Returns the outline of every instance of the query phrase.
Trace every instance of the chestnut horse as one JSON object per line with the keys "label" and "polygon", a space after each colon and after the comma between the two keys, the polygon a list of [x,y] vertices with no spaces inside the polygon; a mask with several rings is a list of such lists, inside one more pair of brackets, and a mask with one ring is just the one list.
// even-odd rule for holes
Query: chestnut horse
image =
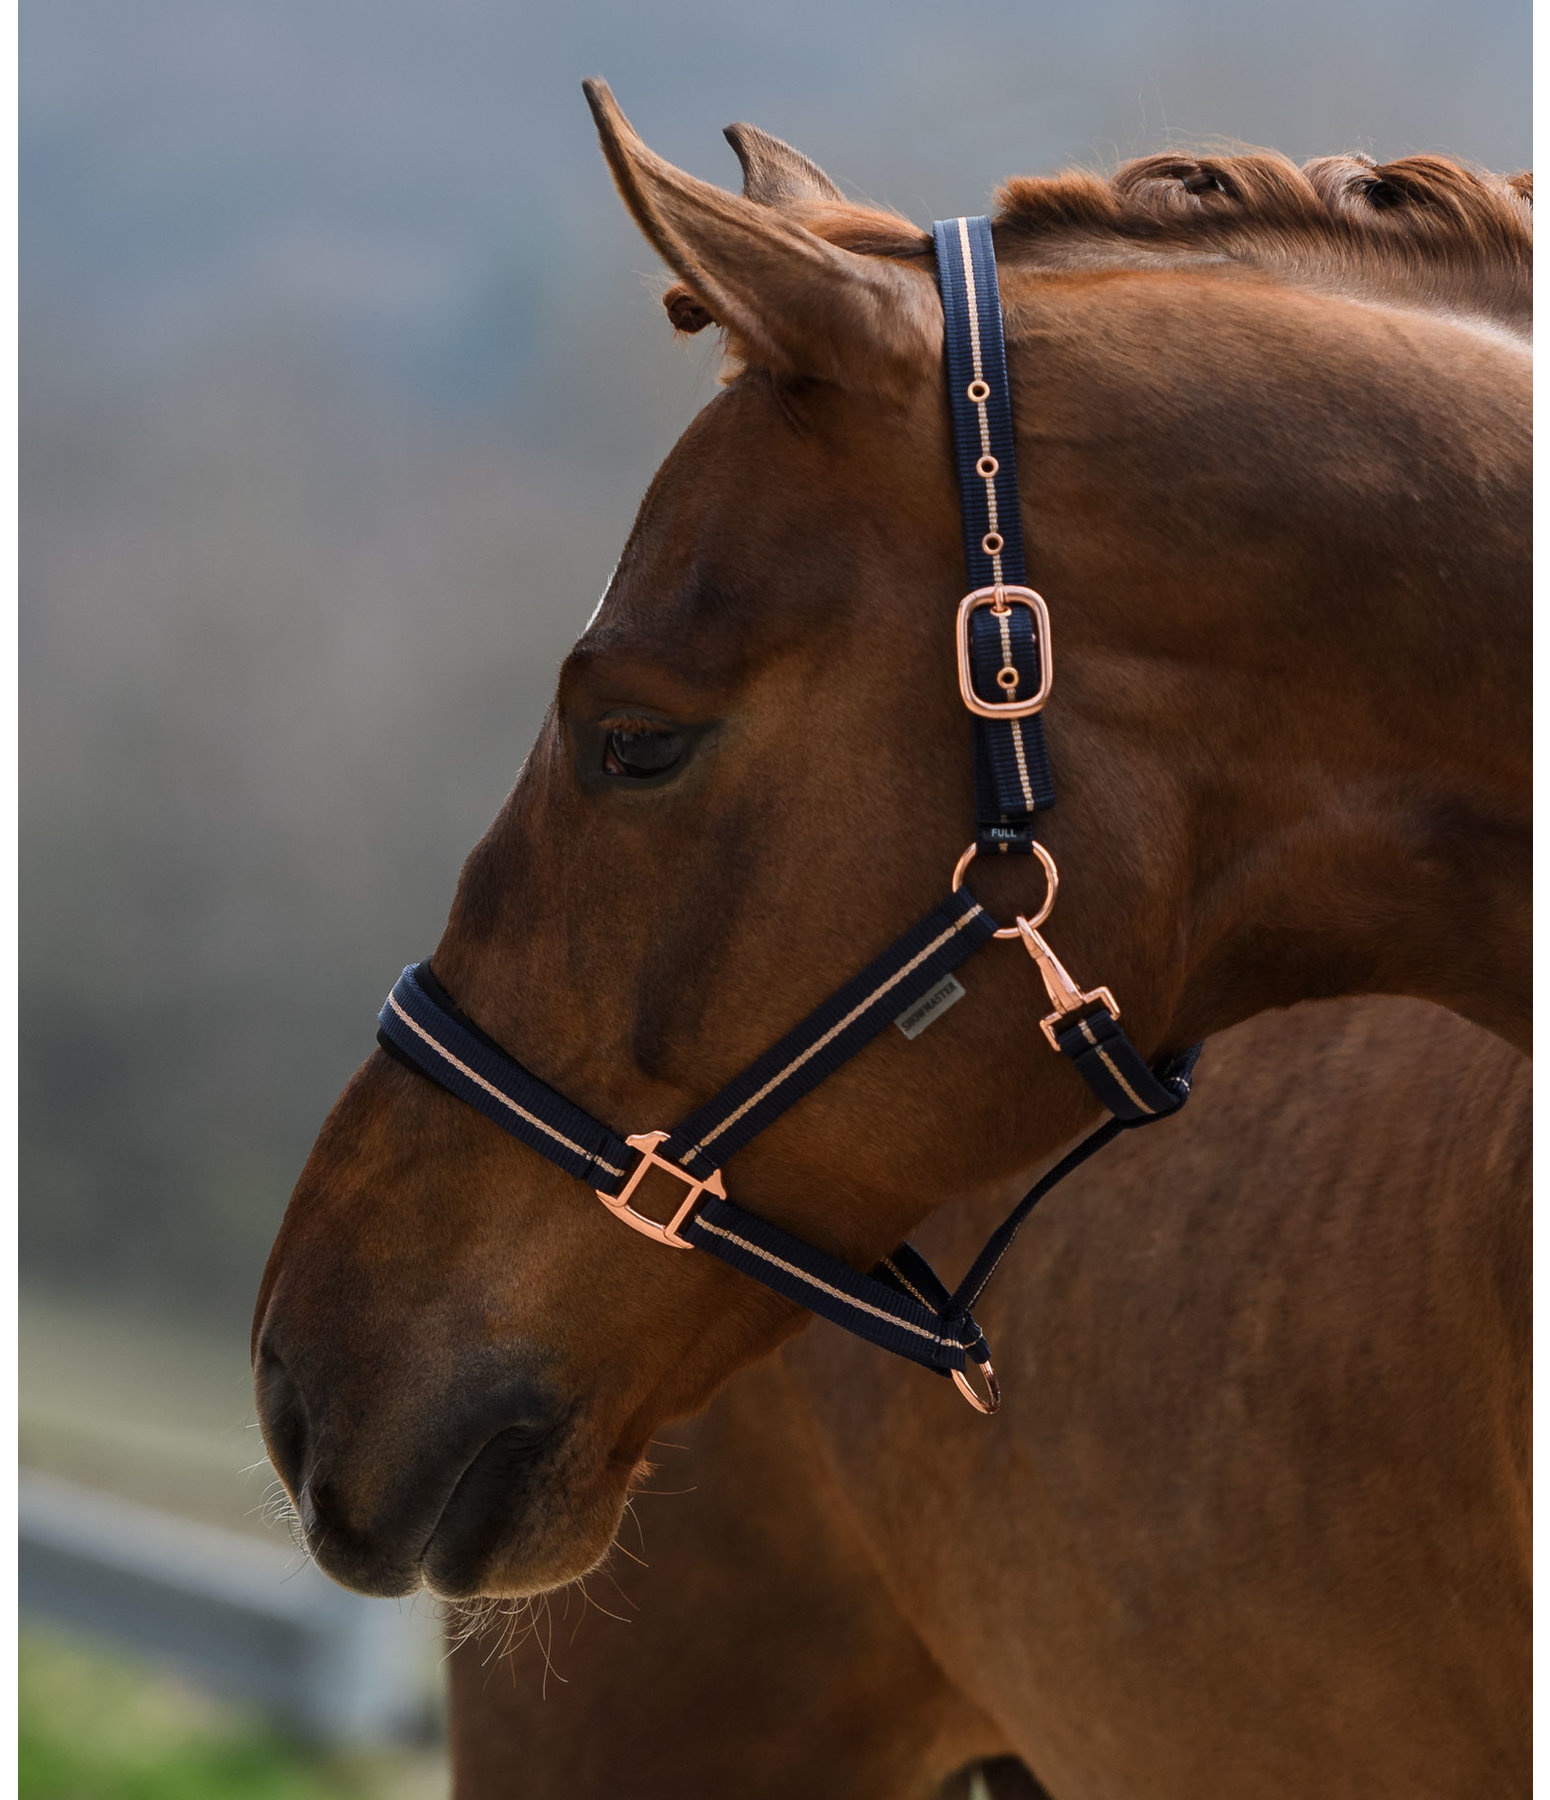
{"label": "chestnut horse", "polygon": [[[1067,965],[1118,994],[1135,1043],[1160,1054],[1297,999],[1371,990],[1431,999],[1528,1048],[1528,189],[1439,162],[1291,164],[1257,157],[1135,165],[1115,178],[1013,183],[996,221],[1032,578],[1050,599],[1060,675],[1045,721],[1062,796],[1043,833],[1066,878],[1053,932]],[[942,892],[965,834],[971,776],[949,629],[962,571],[929,237],[892,215],[847,205],[811,163],[741,127],[742,197],[690,178],[651,155],[597,84],[589,93],[621,194],[680,280],[668,301],[682,324],[718,323],[740,368],[663,465],[513,793],[465,868],[433,970],[464,1010],[549,1082],[625,1131],[673,1124],[871,957]],[[697,1411],[733,1372],[798,1333],[807,1316],[714,1260],[653,1245],[476,1112],[375,1053],[330,1114],[292,1200],[260,1293],[254,1345],[265,1437],[321,1567],[363,1592],[525,1595],[569,1581],[608,1553],[634,1473],[662,1421]],[[1097,1108],[1035,1029],[1043,988],[1030,962],[997,946],[964,968],[966,997],[913,1042],[887,1033],[731,1161],[737,1201],[862,1269],[929,1217],[957,1250]],[[1034,1736],[1042,1583],[1015,1528],[1037,1470],[1007,1424],[983,1423],[953,1479],[975,1518],[975,1597],[1014,1626],[983,1673],[1027,1694],[1017,1730]],[[895,1427],[890,1507],[915,1523],[915,1575],[946,1579],[924,1481],[950,1393],[880,1358],[834,1393],[858,1445],[884,1411]],[[1114,1792],[1131,1722],[1088,1718],[1046,1765],[1070,1796]],[[1135,1406],[1163,1394],[1187,1431],[1189,1380],[1215,1379],[1152,1338],[1135,1366]],[[1150,1727],[1192,1740],[1215,1687],[1241,1673],[1232,1638],[1196,1667],[1196,1708],[1166,1707]],[[977,896],[1004,918],[1028,901],[1029,867],[1010,858],[974,877]],[[1272,1494],[1284,1455],[1317,1463],[1317,1439],[1262,1447],[1240,1491]],[[1280,1766],[1271,1750],[1221,1791],[1261,1792]]]}
{"label": "chestnut horse", "polygon": [[[1134,1135],[1076,1173],[1029,1229],[1000,1300],[1019,1378],[1005,1415],[1019,1503],[1009,1532],[957,1474],[980,1460],[982,1423],[944,1394],[918,1426],[874,1352],[820,1328],[735,1377],[701,1421],[675,1424],[606,1573],[548,1610],[519,1607],[462,1643],[451,1661],[453,1767],[463,1800],[812,1796],[922,1797],[967,1760],[1018,1747],[1059,1793],[1508,1795],[1528,1791],[1529,1063],[1491,1035],[1418,1002],[1365,998],[1259,1016],[1213,1042],[1209,1078],[1171,1131]],[[1015,1766],[998,1760],[988,1782],[997,1799],[1038,1792]],[[1290,1059],[1309,1069],[1295,1087],[1280,1078]],[[1011,1566],[984,1580],[987,1550]]]}

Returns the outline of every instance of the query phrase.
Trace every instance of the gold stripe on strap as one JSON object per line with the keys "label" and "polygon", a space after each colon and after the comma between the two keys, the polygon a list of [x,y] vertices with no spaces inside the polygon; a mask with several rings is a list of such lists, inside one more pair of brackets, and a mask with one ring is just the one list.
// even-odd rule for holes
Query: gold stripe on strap
{"label": "gold stripe on strap", "polygon": [[1155,1116],[1156,1109],[1146,1104],[1130,1085],[1108,1054],[1098,1043],[1086,1020],[1080,1023],[1080,1030],[1092,1047],[1096,1048],[1102,1061],[1122,1090],[1139,1109],[1150,1116]]}
{"label": "gold stripe on strap", "polygon": [[886,1310],[861,1300],[821,1280],[807,1271],[729,1230],[713,1224],[701,1215],[694,1219],[692,1228],[696,1231],[707,1231],[732,1243],[751,1254],[788,1273],[849,1306],[941,1345],[951,1345],[956,1342],[941,1332],[933,1332]]}
{"label": "gold stripe on strap", "polygon": [[972,910],[964,915],[879,986],[843,1018],[803,1051],[736,1109],[704,1135],[686,1155],[700,1155],[720,1135],[757,1105],[916,968],[950,941],[954,935],[984,911],[977,903]]}
{"label": "gold stripe on strap", "polygon": [[541,1118],[527,1110],[459,1059],[414,1020],[390,993],[388,1002],[397,1017],[449,1064],[464,1076],[523,1119],[579,1156],[618,1176],[623,1176],[624,1170],[608,1163],[600,1156],[573,1141]]}

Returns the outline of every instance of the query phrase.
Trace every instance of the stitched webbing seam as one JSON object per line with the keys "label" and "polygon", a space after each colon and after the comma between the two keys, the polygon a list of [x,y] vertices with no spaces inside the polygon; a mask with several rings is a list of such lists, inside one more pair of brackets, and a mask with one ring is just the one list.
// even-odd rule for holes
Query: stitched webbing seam
{"label": "stitched webbing seam", "polygon": [[906,1290],[912,1296],[929,1310],[934,1310],[929,1301],[908,1279],[890,1258],[885,1258],[882,1263],[883,1267],[890,1271]]}

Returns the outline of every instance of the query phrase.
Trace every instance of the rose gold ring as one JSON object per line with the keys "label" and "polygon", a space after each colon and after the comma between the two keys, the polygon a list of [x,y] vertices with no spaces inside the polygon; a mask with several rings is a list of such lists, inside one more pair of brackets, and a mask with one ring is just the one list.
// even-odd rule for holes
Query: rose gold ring
{"label": "rose gold ring", "polygon": [[[1058,870],[1052,856],[1038,840],[1032,840],[1030,847],[1040,862],[1046,875],[1047,889],[1043,904],[1037,914],[1010,927],[996,929],[994,935],[999,938],[1014,938],[1025,935],[1023,925],[1034,930],[1047,919],[1053,907],[1059,884]],[[951,892],[959,892],[969,864],[977,854],[977,844],[971,843],[957,861],[951,879]]]}
{"label": "rose gold ring", "polygon": [[1001,1402],[1001,1391],[991,1363],[988,1359],[977,1365],[985,1379],[986,1393],[984,1399],[979,1395],[963,1371],[957,1370],[951,1371],[953,1382],[965,1399],[980,1413],[990,1415],[998,1412]]}

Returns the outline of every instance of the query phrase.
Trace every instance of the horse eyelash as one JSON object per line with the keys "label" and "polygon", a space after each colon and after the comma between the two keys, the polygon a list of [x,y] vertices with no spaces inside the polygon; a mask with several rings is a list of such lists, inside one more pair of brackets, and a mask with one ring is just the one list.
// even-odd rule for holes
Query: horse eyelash
{"label": "horse eyelash", "polygon": [[611,715],[599,720],[598,729],[605,733],[617,731],[632,731],[645,734],[650,733],[670,734],[679,728],[660,719],[650,719],[629,715]]}

